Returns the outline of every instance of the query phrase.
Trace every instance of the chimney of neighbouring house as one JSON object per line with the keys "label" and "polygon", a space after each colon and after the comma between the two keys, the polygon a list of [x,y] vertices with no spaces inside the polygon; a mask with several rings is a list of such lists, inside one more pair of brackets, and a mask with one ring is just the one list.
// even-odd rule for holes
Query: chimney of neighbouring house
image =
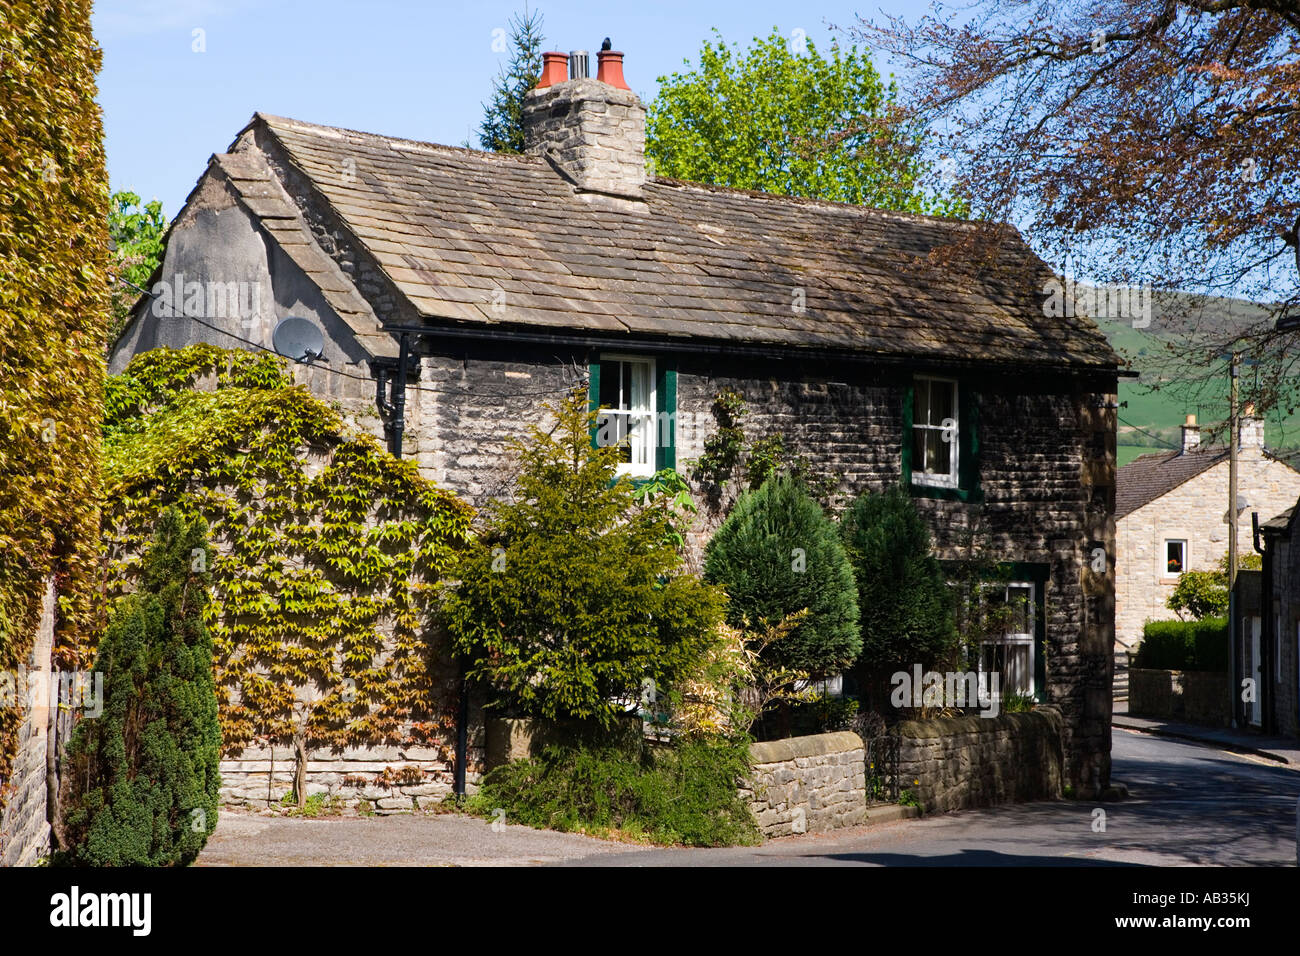
{"label": "chimney of neighbouring house", "polygon": [[526,152],[544,157],[582,195],[603,195],[639,201],[645,181],[645,108],[623,79],[622,54],[603,47],[598,54],[598,72],[596,80],[584,75],[588,69],[586,53],[544,53],[544,70],[536,87],[525,98],[522,117]]}
{"label": "chimney of neighbouring house", "polygon": [[1187,414],[1182,430],[1182,454],[1196,450],[1200,444],[1200,430],[1194,414]]}
{"label": "chimney of neighbouring house", "polygon": [[1254,403],[1246,403],[1243,409],[1240,425],[1240,449],[1245,450],[1252,450],[1262,453],[1265,447],[1264,434],[1264,420],[1256,415]]}

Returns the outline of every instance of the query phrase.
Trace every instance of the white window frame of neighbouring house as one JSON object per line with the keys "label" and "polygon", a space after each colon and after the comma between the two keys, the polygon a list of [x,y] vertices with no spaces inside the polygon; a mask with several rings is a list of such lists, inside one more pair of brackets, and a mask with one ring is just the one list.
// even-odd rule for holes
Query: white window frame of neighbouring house
{"label": "white window frame of neighbouring house", "polygon": [[[1162,560],[1162,576],[1168,578],[1176,578],[1182,573],[1188,570],[1189,548],[1187,539],[1177,538],[1164,539],[1164,544]],[[1171,545],[1178,545],[1181,551],[1180,569],[1176,571],[1169,570],[1169,554]]]}
{"label": "white window frame of neighbouring house", "polygon": [[[959,382],[955,379],[932,376],[917,376],[914,380],[912,434],[906,439],[912,443],[911,481],[915,484],[954,489],[960,486],[960,401]],[[936,385],[946,386],[950,392],[950,411],[948,415],[936,415],[932,399]],[[932,471],[929,450],[932,444],[939,449],[948,447],[949,459],[947,472]]]}
{"label": "white window frame of neighbouring house", "polygon": [[[981,693],[988,694],[987,675],[995,670],[997,650],[1002,649],[1003,666],[998,668],[1000,693],[1004,697],[1009,694],[1032,696],[1038,694],[1036,644],[1039,583],[1031,580],[1014,580],[995,586],[1002,591],[1003,602],[1011,602],[1013,591],[1023,591],[1025,602],[1024,630],[1015,629],[982,641],[978,658],[978,669]],[[1022,658],[1017,672],[1009,674],[1006,665],[1013,650]]]}
{"label": "white window frame of neighbouring house", "polygon": [[[619,445],[625,448],[626,460],[619,462],[617,473],[635,478],[649,478],[656,472],[658,464],[660,398],[655,358],[635,354],[602,352],[599,356],[592,404],[597,414],[595,438],[597,445]],[[617,380],[612,384],[610,374],[617,367]]]}

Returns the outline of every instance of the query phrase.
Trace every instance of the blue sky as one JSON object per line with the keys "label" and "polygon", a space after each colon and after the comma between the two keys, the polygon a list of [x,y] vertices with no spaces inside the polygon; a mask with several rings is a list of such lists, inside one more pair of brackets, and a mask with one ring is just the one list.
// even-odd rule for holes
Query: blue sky
{"label": "blue sky", "polygon": [[[98,92],[104,115],[111,186],[162,199],[167,217],[175,216],[212,154],[224,151],[256,110],[319,123],[446,144],[478,143],[475,133],[494,77],[507,56],[493,51],[493,32],[523,7],[524,0],[465,4],[387,0],[101,0],[95,3],[94,28],[105,57]],[[830,41],[830,25],[847,26],[882,9],[919,18],[925,11],[924,2],[829,0],[815,7],[780,0],[660,0],[644,4],[617,0],[529,0],[543,15],[547,49],[588,49],[593,55],[606,35],[626,54],[625,74],[630,86],[647,102],[654,97],[657,77],[680,69],[717,27],[728,42],[744,43],[777,27],[787,36],[800,29],[819,47]],[[203,52],[195,52],[195,30],[202,30]]]}

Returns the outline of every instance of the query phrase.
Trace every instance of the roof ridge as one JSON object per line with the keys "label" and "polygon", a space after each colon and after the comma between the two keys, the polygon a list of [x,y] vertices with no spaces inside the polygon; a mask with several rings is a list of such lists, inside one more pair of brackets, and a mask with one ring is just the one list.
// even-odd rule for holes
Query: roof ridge
{"label": "roof ridge", "polygon": [[[1010,224],[978,221],[885,208],[856,203],[757,190],[712,183],[705,183],[663,176],[648,177],[649,182],[669,188],[687,188],[713,193],[734,194],[762,201],[785,202],[801,206],[812,206],[837,211],[865,212],[885,217],[932,223],[969,232],[982,228],[1011,229]],[[543,162],[541,158],[526,154],[512,154],[481,150],[316,123],[257,111],[253,119],[261,119],[273,130],[277,124],[331,134],[345,134],[395,144],[403,144],[417,150],[462,156],[493,162],[516,162],[535,167]]]}

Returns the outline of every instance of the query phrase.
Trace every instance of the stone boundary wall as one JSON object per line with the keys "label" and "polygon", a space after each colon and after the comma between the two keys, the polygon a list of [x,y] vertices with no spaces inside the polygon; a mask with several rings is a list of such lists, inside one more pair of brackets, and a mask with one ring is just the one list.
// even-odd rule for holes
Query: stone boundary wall
{"label": "stone boundary wall", "polygon": [[963,717],[904,722],[892,731],[901,738],[898,769],[901,790],[912,790],[925,812],[939,812],[1011,802],[1061,798],[1063,782],[1062,715],[1054,706],[1041,706],[1030,712],[1006,714],[993,718]]}
{"label": "stone boundary wall", "polygon": [[815,832],[861,824],[866,816],[865,748],[862,739],[853,732],[839,732],[751,744],[752,773],[747,787],[741,789],[740,796],[748,802],[765,839],[805,832]]}
{"label": "stone boundary wall", "polygon": [[[47,764],[49,735],[50,699],[48,693],[39,695],[34,706],[28,706],[28,679],[15,682],[19,699],[25,702],[26,710],[19,731],[19,747],[14,762],[12,779],[1,782],[12,786],[0,820],[0,866],[31,866],[49,851],[51,834],[48,818]],[[55,591],[52,580],[46,583],[38,629],[30,657],[25,663],[28,672],[23,677],[41,681],[46,689],[50,687],[54,625]]]}
{"label": "stone boundary wall", "polygon": [[[342,753],[320,750],[308,751],[306,796],[322,795],[340,800],[343,806],[383,814],[425,809],[438,804],[454,792],[453,747],[406,746],[345,749]],[[238,757],[221,760],[220,802],[224,806],[254,810],[277,805],[292,790],[295,767],[293,748],[287,746],[271,748],[247,747]],[[465,788],[473,794],[482,777],[483,749],[480,731],[479,740],[471,733]]]}
{"label": "stone boundary wall", "polygon": [[1228,674],[1220,672],[1202,672],[1156,669],[1132,669],[1130,673],[1129,714],[1136,716],[1184,720],[1191,723],[1214,727],[1229,727],[1231,722],[1231,698]]}

